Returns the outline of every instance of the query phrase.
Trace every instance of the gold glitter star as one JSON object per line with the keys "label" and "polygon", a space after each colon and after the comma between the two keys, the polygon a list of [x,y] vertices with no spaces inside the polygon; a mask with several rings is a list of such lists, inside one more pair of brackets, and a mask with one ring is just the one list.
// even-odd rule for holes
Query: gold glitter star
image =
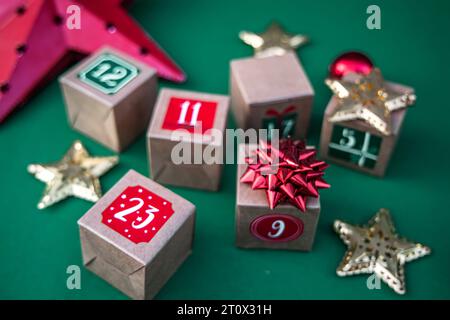
{"label": "gold glitter star", "polygon": [[258,34],[246,31],[241,31],[239,34],[240,39],[255,49],[255,56],[260,58],[263,57],[283,55],[287,52],[297,49],[300,46],[305,44],[309,41],[308,37],[299,34],[293,35],[286,32],[284,30],[277,22],[273,22],[265,32]]}
{"label": "gold glitter star", "polygon": [[401,109],[411,105],[415,102],[416,96],[412,93],[399,92],[390,89],[385,86],[380,70],[375,68],[366,76],[358,76],[355,81],[342,80],[338,79],[327,79],[325,82],[339,99],[339,106],[335,112],[329,119],[330,122],[339,122],[360,119],[364,121],[384,135],[389,135],[392,133],[391,112]]}
{"label": "gold glitter star", "polygon": [[80,141],[75,141],[63,158],[59,162],[47,164],[30,164],[27,171],[32,174],[39,180],[47,184],[42,197],[37,207],[43,209],[70,196],[73,196],[90,201],[95,202],[101,197],[101,190],[100,183],[98,178],[119,162],[117,156],[105,157],[90,157],[87,151]]}
{"label": "gold glitter star", "polygon": [[380,209],[376,215],[363,227],[355,226],[336,220],[334,223],[334,228],[348,248],[347,252],[337,270],[338,276],[345,276],[363,273],[374,273],[400,295],[405,293],[404,269],[404,263],[432,253],[429,248],[418,243],[413,243],[399,237],[396,233],[391,217],[387,209]]}

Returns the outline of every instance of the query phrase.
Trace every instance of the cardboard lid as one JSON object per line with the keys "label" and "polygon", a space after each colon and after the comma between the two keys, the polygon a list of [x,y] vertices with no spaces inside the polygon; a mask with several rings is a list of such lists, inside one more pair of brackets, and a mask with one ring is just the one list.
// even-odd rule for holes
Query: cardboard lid
{"label": "cardboard lid", "polygon": [[[71,87],[82,92],[88,96],[101,102],[102,104],[111,108],[127,97],[130,92],[138,88],[146,82],[150,78],[158,76],[156,70],[143,63],[124,53],[123,52],[108,46],[103,46],[93,54],[84,59],[80,62],[61,75],[58,79],[60,83]],[[127,88],[127,90],[120,90],[114,94],[106,94],[96,89],[92,85],[80,80],[79,75],[82,71],[88,69],[97,59],[106,54],[106,55],[110,54],[119,58],[137,69],[137,75],[122,88]]]}
{"label": "cardboard lid", "polygon": [[246,104],[251,105],[274,103],[314,95],[314,91],[306,74],[302,66],[295,53],[287,53],[286,55],[261,58],[248,58],[235,60],[231,61],[231,71],[232,75],[235,79]]}
{"label": "cardboard lid", "polygon": [[191,91],[164,88],[160,90],[153,112],[152,118],[146,135],[150,138],[157,138],[175,141],[186,141],[195,143],[210,144],[220,146],[222,142],[211,135],[186,132],[184,135],[183,130],[177,130],[177,134],[173,136],[174,130],[168,130],[163,128],[163,124],[169,104],[171,98],[199,100],[213,102],[217,103],[214,119],[211,129],[216,129],[220,131],[223,136],[225,130],[230,101],[229,97],[224,95],[204,93]]}

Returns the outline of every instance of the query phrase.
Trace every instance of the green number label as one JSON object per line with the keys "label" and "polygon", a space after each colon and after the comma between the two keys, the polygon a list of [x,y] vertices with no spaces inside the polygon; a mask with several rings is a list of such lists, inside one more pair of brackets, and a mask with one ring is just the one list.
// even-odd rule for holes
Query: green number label
{"label": "green number label", "polygon": [[111,95],[116,93],[138,75],[139,71],[135,66],[112,54],[107,53],[100,56],[84,70],[79,73],[79,79],[102,92],[102,93]]}
{"label": "green number label", "polygon": [[377,160],[382,140],[380,137],[371,135],[370,133],[335,125],[333,130],[331,142],[329,144],[329,155],[336,158],[353,163],[361,167],[372,169],[374,168]]}
{"label": "green number label", "polygon": [[294,135],[297,116],[297,113],[293,113],[287,115],[280,119],[275,117],[267,118],[263,119],[263,123],[262,127],[268,130],[268,139],[271,140],[271,130],[280,129],[280,138],[285,138]]}

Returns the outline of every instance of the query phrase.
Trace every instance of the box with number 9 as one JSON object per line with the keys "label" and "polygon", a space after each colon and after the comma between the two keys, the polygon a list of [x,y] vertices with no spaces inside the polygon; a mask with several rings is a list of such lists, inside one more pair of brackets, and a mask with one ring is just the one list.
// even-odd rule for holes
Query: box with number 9
{"label": "box with number 9", "polygon": [[[254,248],[279,249],[305,251],[310,251],[313,245],[318,221],[320,213],[320,197],[306,197],[304,212],[290,203],[284,201],[271,210],[266,193],[268,190],[254,189],[252,184],[243,183],[241,180],[248,167],[248,164],[239,164],[237,174],[237,192],[236,217],[235,221],[236,227],[236,246],[243,248]],[[250,154],[255,145],[244,146],[242,143],[239,148],[240,158]]]}

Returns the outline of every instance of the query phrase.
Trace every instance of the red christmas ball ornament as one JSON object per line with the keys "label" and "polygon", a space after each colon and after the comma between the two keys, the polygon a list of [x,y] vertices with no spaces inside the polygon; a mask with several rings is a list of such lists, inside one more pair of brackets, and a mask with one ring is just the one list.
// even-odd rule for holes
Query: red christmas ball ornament
{"label": "red christmas ball ornament", "polygon": [[353,72],[365,75],[369,74],[373,68],[373,64],[371,60],[364,54],[359,52],[351,51],[352,52],[347,52],[337,57],[332,63],[329,68],[329,74],[331,78],[337,78],[339,79],[351,72]]}

